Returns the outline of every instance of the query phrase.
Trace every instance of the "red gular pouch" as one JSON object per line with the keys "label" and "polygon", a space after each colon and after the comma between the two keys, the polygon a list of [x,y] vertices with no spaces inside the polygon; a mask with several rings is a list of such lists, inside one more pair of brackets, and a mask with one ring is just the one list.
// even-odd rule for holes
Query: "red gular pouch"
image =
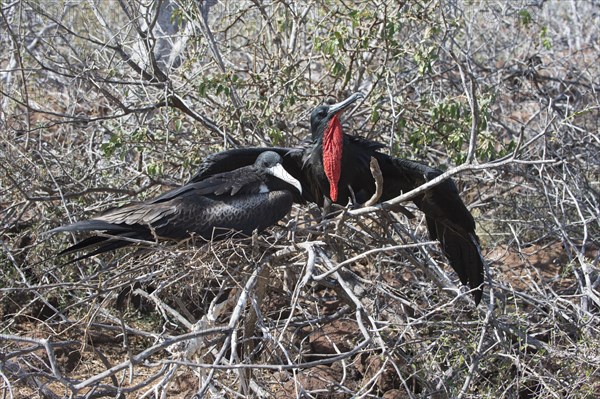
{"label": "red gular pouch", "polygon": [[334,115],[329,122],[325,130],[323,137],[323,162],[325,173],[329,182],[330,188],[330,197],[333,202],[337,202],[338,192],[338,184],[341,174],[341,166],[343,147],[343,136],[342,127],[337,115]]}

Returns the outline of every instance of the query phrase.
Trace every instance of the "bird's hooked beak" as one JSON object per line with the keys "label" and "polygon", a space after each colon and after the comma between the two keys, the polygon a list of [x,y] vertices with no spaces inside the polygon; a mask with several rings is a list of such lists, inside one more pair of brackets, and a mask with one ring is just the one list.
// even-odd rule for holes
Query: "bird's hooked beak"
{"label": "bird's hooked beak", "polygon": [[265,170],[270,174],[276,177],[297,188],[300,194],[302,194],[302,187],[300,182],[290,174],[286,171],[282,164],[279,163]]}
{"label": "bird's hooked beak", "polygon": [[329,118],[343,111],[360,99],[365,99],[364,95],[360,92],[356,92],[346,99],[342,101],[335,104],[329,106],[328,114],[328,118]]}

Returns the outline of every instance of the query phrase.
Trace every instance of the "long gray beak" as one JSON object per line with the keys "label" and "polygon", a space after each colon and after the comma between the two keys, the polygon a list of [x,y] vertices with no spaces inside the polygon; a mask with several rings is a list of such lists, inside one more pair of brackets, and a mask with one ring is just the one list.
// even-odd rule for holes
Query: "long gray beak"
{"label": "long gray beak", "polygon": [[267,173],[268,173],[292,185],[297,188],[301,195],[302,193],[302,187],[300,182],[285,170],[282,164],[278,164],[266,169]]}
{"label": "long gray beak", "polygon": [[363,94],[360,92],[356,92],[346,99],[342,101],[335,104],[329,106],[328,117],[332,116],[342,111],[347,108],[355,102],[360,99],[361,99],[365,98]]}

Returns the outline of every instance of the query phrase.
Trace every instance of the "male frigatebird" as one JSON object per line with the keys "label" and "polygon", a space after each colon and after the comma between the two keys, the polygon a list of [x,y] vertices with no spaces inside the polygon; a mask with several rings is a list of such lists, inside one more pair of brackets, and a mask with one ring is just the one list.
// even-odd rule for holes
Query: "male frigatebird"
{"label": "male frigatebird", "polygon": [[[331,105],[320,105],[311,113],[311,125],[312,141],[299,148],[268,148],[282,156],[285,168],[301,182],[303,199],[325,206],[332,202],[344,205],[353,197],[361,204],[372,196],[376,188],[369,165],[372,156],[377,160],[383,176],[383,192],[379,201],[386,201],[409,191],[439,176],[442,172],[419,162],[392,157],[377,151],[385,146],[379,143],[343,133],[339,117],[342,112],[364,95],[357,92],[344,101]],[[473,291],[475,302],[479,303],[482,297],[483,271],[483,262],[480,254],[474,219],[460,198],[457,188],[450,178],[411,199],[420,210],[424,212],[430,237],[440,242],[444,253],[463,284],[468,284]],[[191,181],[201,181],[211,175],[250,164],[266,148],[246,148],[226,151],[211,155],[205,159]]]}
{"label": "male frigatebird", "polygon": [[275,152],[263,150],[256,158],[252,165],[217,174],[198,182],[189,183],[181,187],[168,192],[153,200],[131,204],[118,208],[109,210],[90,220],[81,221],[51,230],[51,233],[66,231],[72,232],[90,231],[103,232],[87,238],[62,251],[61,255],[84,249],[96,249],[77,259],[81,259],[128,245],[137,240],[153,241],[159,238],[179,240],[193,236],[209,239],[222,239],[231,235],[232,231],[241,233],[248,236],[255,230],[261,231],[283,218],[290,210],[293,202],[301,197],[301,184],[283,168],[280,156]]}

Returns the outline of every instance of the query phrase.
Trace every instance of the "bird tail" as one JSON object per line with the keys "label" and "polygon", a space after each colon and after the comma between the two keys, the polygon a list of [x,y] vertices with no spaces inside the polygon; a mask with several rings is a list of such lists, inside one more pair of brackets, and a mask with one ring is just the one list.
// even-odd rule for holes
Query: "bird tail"
{"label": "bird tail", "polygon": [[96,235],[86,238],[59,252],[58,256],[66,255],[74,252],[83,250],[90,251],[72,260],[69,263],[84,259],[102,253],[115,250],[131,244],[133,242],[127,239],[150,239],[147,232],[135,229],[128,225],[121,225],[110,223],[105,221],[92,219],[77,222],[69,225],[63,226],[51,230],[47,233],[52,234],[60,232],[77,232],[100,231],[105,232],[106,236]]}
{"label": "bird tail", "polygon": [[48,234],[54,234],[60,232],[71,232],[94,231],[105,231],[110,234],[129,231],[131,230],[131,227],[126,225],[119,225],[104,221],[96,219],[89,220],[85,220],[74,223],[69,225],[58,227],[49,231]]}

